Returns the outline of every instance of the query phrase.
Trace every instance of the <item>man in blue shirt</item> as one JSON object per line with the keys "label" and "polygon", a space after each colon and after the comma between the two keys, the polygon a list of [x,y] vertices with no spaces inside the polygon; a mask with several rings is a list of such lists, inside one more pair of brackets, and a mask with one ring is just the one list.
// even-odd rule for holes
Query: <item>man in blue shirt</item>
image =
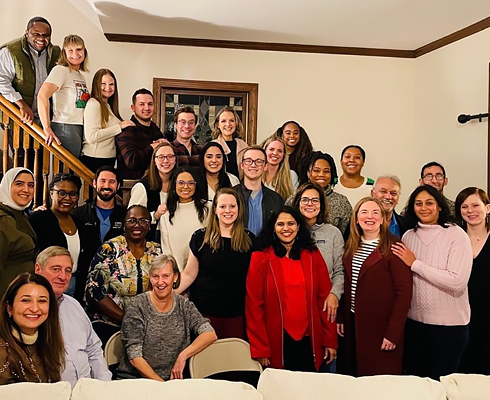
{"label": "man in blue shirt", "polygon": [[259,146],[254,145],[243,151],[243,157],[240,166],[243,171],[243,181],[233,188],[242,196],[244,203],[244,218],[246,222],[246,227],[256,236],[262,229],[263,224],[272,212],[282,207],[283,203],[283,199],[280,195],[264,186],[262,182],[262,178],[267,162],[267,157],[264,149]]}
{"label": "man in blue shirt", "polygon": [[371,192],[371,196],[381,202],[383,207],[386,212],[387,219],[389,226],[389,231],[399,238],[406,232],[404,218],[396,213],[395,208],[398,204],[401,193],[401,183],[399,178],[394,175],[382,175],[376,179],[376,181]]}
{"label": "man in blue shirt", "polygon": [[37,257],[35,267],[35,273],[45,277],[50,283],[57,299],[62,333],[66,351],[65,358],[65,366],[62,376],[62,381],[69,381],[73,388],[79,378],[92,378],[110,382],[112,375],[107,366],[103,353],[100,339],[93,330],[91,322],[83,309],[75,299],[64,294],[69,285],[72,273],[73,262],[68,250],[58,246],[51,246],[42,251]]}

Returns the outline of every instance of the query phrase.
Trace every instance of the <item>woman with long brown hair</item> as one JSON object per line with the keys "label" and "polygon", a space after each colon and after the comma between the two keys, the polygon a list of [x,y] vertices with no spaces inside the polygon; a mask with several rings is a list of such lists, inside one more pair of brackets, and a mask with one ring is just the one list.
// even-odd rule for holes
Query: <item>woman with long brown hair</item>
{"label": "woman with long brown hair", "polygon": [[276,191],[285,201],[292,195],[299,185],[297,173],[289,168],[289,163],[288,156],[286,151],[287,147],[284,140],[275,136],[271,136],[262,143],[261,146],[265,151],[267,156],[267,168],[264,172],[262,179],[264,185],[270,189]]}
{"label": "woman with long brown hair", "polygon": [[212,214],[206,228],[197,230],[193,235],[189,243],[190,251],[186,267],[182,274],[182,281],[177,293],[181,293],[190,287],[190,298],[195,304],[199,311],[210,320],[219,338],[234,337],[245,338],[245,287],[248,268],[250,262],[252,243],[254,236],[251,232],[245,229],[243,217],[243,204],[236,192],[229,188],[222,188],[217,191],[212,204]]}
{"label": "woman with long brown hair", "polygon": [[286,144],[287,153],[289,157],[289,163],[290,169],[298,173],[300,165],[303,159],[313,151],[313,146],[305,130],[295,121],[286,121],[282,126],[278,128],[274,135],[275,136],[283,139]]}
{"label": "woman with long brown hair", "polygon": [[242,138],[244,131],[243,125],[236,111],[231,107],[226,106],[219,111],[216,115],[214,123],[212,137],[213,141],[218,142],[222,147],[226,155],[226,171],[238,177],[239,176],[238,161],[238,155],[240,151],[248,147],[248,145]]}
{"label": "woman with long brown hair", "polygon": [[388,231],[386,216],[384,209],[378,200],[366,196],[355,205],[350,224],[350,235],[347,241],[344,259],[345,272],[343,309],[338,312],[343,315],[343,323],[338,325],[338,333],[345,338],[345,355],[339,359],[339,372],[357,376],[388,374],[394,375],[402,373],[403,341],[405,323],[412,295],[412,275],[401,260],[391,251],[391,247],[398,239]]}
{"label": "woman with long brown hair", "polygon": [[117,81],[113,72],[108,69],[100,69],[95,73],[92,83],[91,99],[87,103],[84,114],[84,132],[82,152],[82,162],[94,172],[100,167],[106,165],[114,166],[116,161],[116,151],[115,138],[125,127],[136,125],[131,121],[122,120],[119,111]]}
{"label": "woman with long brown hair", "polygon": [[65,365],[65,350],[60,325],[57,301],[50,283],[43,277],[37,274],[23,273],[15,278],[10,284],[0,303],[0,385],[21,382],[57,382],[61,380],[61,373]]}
{"label": "woman with long brown hair", "polygon": [[166,205],[170,186],[170,182],[177,163],[177,159],[174,148],[169,142],[162,142],[157,145],[153,151],[152,157],[149,166],[141,180],[132,187],[130,200],[128,206],[139,204],[147,207],[151,214],[152,219],[152,223],[148,237],[149,240],[154,240],[159,242],[160,238],[157,231],[157,224],[162,215],[168,210]]}

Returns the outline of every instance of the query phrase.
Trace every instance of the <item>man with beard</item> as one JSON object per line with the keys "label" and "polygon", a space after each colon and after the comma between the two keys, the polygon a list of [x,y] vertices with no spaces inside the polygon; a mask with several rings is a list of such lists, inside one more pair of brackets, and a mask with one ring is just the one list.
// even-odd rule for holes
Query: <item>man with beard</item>
{"label": "man with beard", "polygon": [[117,162],[118,169],[121,179],[140,179],[149,166],[154,148],[165,138],[156,124],[151,120],[154,112],[154,98],[152,94],[149,90],[143,88],[136,91],[133,95],[131,109],[134,113],[130,120],[136,125],[124,128],[120,134],[116,136]]}
{"label": "man with beard", "polygon": [[404,218],[396,213],[395,208],[398,204],[401,193],[401,183],[399,178],[394,175],[383,175],[378,177],[371,191],[371,196],[380,201],[386,213],[386,216],[389,227],[389,231],[400,239],[406,231]]}
{"label": "man with beard", "polygon": [[[111,166],[102,166],[96,172],[93,186],[96,191],[96,199],[91,202],[87,202],[84,206],[76,208],[71,213],[82,221],[89,232],[90,241],[88,248],[84,251],[89,251],[93,258],[102,243],[117,236],[124,234],[123,226],[126,210],[124,207],[117,205],[115,199],[116,193],[119,187],[118,174],[115,168]],[[86,277],[79,277],[86,280]]]}

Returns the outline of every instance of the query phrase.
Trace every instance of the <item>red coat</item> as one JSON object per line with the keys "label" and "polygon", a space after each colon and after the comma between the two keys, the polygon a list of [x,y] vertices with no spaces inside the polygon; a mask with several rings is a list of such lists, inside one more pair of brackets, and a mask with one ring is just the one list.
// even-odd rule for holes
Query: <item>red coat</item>
{"label": "red coat", "polygon": [[[355,332],[352,331],[350,304],[352,275],[352,256],[344,257],[345,277],[343,304],[346,353],[340,361],[346,362],[347,368],[345,372],[355,376],[386,374],[402,374],[403,340],[404,328],[412,296],[412,274],[410,268],[399,258],[391,252],[384,258],[377,248],[363,263],[357,283],[355,306]],[[384,337],[397,345],[394,351],[380,351]],[[349,363],[353,351],[356,351],[357,371]],[[350,348],[353,333],[357,344],[355,349]]]}
{"label": "red coat", "polygon": [[[246,311],[247,332],[251,348],[251,354],[253,358],[270,358],[272,368],[283,368],[283,336],[284,332],[282,311],[285,294],[285,286],[281,259],[275,255],[273,249],[269,247],[263,251],[253,252],[247,278]],[[307,297],[307,309],[309,321],[309,333],[311,338],[313,355],[316,368],[319,369],[323,361],[326,347],[337,349],[336,325],[327,321],[326,314],[323,310],[324,302],[331,289],[331,284],[326,266],[321,253],[317,250],[312,251],[302,250],[301,255],[301,264],[304,274]]]}

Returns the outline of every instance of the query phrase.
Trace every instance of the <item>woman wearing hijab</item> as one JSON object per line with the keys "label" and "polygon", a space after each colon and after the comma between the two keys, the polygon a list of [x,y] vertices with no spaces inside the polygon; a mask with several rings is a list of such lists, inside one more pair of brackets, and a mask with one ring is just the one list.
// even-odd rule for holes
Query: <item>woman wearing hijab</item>
{"label": "woman wearing hijab", "polygon": [[19,274],[23,272],[30,272],[34,270],[36,236],[24,212],[31,204],[34,194],[34,177],[31,171],[25,168],[19,167],[10,169],[6,172],[0,184],[0,298],[2,297],[10,282]]}

